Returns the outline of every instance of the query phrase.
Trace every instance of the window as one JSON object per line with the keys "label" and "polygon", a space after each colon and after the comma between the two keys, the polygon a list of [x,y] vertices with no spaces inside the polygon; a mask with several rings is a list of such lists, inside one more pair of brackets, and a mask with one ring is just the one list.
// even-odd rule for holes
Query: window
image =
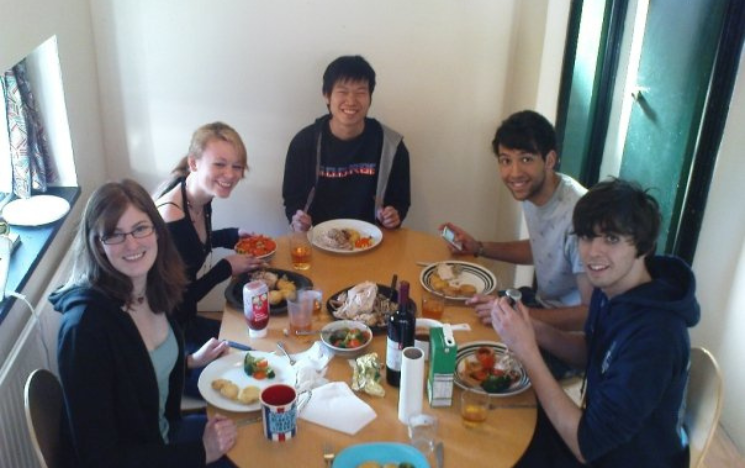
{"label": "window", "polygon": [[[556,129],[567,161],[562,161],[562,169],[589,187],[610,174],[636,181],[648,188],[660,204],[663,220],[657,251],[678,255],[692,263],[714,165],[734,83],[744,35],[742,28],[737,26],[745,14],[737,2],[679,2],[675,0],[611,0],[582,0],[573,2]],[[580,45],[588,41],[599,45],[588,54]]]}
{"label": "window", "polygon": [[[64,198],[72,205],[80,194],[75,170],[66,108],[64,102],[63,84],[57,48],[56,38],[52,37],[36,48],[24,59],[36,106],[45,130],[50,157],[48,170],[53,172],[55,176],[48,186],[46,194],[54,195]],[[20,236],[20,247],[15,250],[10,260],[10,269],[5,287],[5,291],[17,291],[22,290],[36,266],[61,226],[63,220],[41,226],[11,226],[11,232]],[[0,92],[0,155],[0,209],[12,199],[12,171],[7,122],[7,112],[4,95]],[[0,303],[0,324],[12,304],[13,300],[7,298]]]}

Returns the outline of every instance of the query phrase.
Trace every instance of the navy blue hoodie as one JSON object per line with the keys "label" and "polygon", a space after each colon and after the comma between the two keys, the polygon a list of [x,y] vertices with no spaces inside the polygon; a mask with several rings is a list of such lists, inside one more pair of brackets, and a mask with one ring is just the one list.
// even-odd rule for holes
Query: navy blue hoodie
{"label": "navy blue hoodie", "polygon": [[685,391],[688,377],[690,346],[688,328],[698,324],[700,311],[695,295],[695,281],[692,271],[682,260],[672,257],[657,256],[646,259],[646,266],[653,280],[610,299],[597,288],[593,294],[585,330],[588,347],[587,388],[586,408],[579,425],[578,436],[581,453],[591,466],[635,468],[685,466],[687,449],[681,443]]}

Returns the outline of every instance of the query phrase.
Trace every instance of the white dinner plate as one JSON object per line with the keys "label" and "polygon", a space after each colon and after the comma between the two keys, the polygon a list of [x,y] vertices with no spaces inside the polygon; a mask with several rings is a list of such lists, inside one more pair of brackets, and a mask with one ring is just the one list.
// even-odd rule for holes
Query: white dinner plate
{"label": "white dinner plate", "polygon": [[[431,276],[437,271],[438,263],[444,263],[451,265],[460,270],[459,279],[460,284],[469,284],[475,287],[477,294],[488,294],[494,291],[497,286],[497,280],[494,274],[483,266],[472,263],[460,261],[447,261],[445,262],[433,263],[422,270],[420,276],[420,281],[423,287],[427,290],[434,293],[441,294],[441,292],[435,290],[431,284]],[[446,299],[459,300],[466,300],[471,296],[459,296],[445,295]]]}
{"label": "white dinner plate", "polygon": [[9,224],[20,226],[40,226],[54,222],[62,218],[69,211],[70,207],[69,202],[63,198],[51,195],[36,195],[26,199],[20,198],[12,201],[5,206],[2,212],[3,216]]}
{"label": "white dinner plate", "polygon": [[198,381],[198,389],[206,401],[217,407],[228,411],[239,412],[255,411],[260,409],[260,401],[245,405],[222,396],[219,391],[212,388],[210,383],[219,378],[223,378],[232,381],[241,389],[250,385],[256,386],[263,390],[267,386],[279,383],[283,383],[294,387],[296,379],[295,371],[286,357],[265,352],[252,350],[248,353],[257,358],[266,358],[270,367],[275,371],[276,376],[272,379],[266,379],[258,380],[245,374],[243,367],[243,363],[246,352],[232,353],[217,359],[205,367]]}
{"label": "white dinner plate", "polygon": [[[480,386],[472,386],[462,378],[466,368],[466,360],[475,359],[475,355],[478,349],[482,347],[487,347],[493,349],[498,360],[502,356],[508,352],[507,346],[500,342],[484,341],[478,341],[462,344],[458,349],[456,356],[456,361],[455,384],[464,389],[473,388],[480,388]],[[525,391],[532,385],[523,366],[519,362],[515,361],[516,370],[520,377],[507,389],[498,393],[488,393],[492,397],[506,397],[516,395]]]}
{"label": "white dinner plate", "polygon": [[[383,240],[383,233],[378,227],[370,223],[364,221],[352,219],[337,219],[327,221],[319,224],[312,229],[309,233],[310,240],[313,245],[325,251],[342,254],[354,254],[370,250],[376,247]],[[353,229],[359,232],[362,237],[370,237],[372,242],[369,247],[359,248],[354,248],[350,250],[339,249],[328,245],[325,239],[326,234],[331,228],[342,229]]]}

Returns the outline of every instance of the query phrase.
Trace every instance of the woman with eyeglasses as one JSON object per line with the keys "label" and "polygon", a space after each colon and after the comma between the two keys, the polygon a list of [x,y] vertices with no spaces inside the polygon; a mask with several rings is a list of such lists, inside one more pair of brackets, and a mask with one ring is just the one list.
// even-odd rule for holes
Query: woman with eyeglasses
{"label": "woman with eyeglasses", "polygon": [[59,337],[58,356],[60,376],[64,392],[66,424],[63,429],[74,451],[75,467],[181,467],[232,466],[223,456],[234,444],[238,430],[232,421],[220,415],[208,419],[203,414],[180,418],[180,403],[186,367],[204,366],[225,351],[225,344],[212,340],[185,359],[181,330],[171,314],[181,297],[187,281],[183,265],[166,226],[148,193],[133,180],[105,184],[92,194],[85,208],[74,244],[75,259],[70,279],[49,298],[56,310],[63,314]]}
{"label": "woman with eyeglasses", "polygon": [[[230,277],[265,266],[265,262],[252,256],[232,253],[212,265],[211,258],[212,248],[222,248],[233,249],[240,237],[252,234],[242,229],[232,228],[213,230],[211,219],[213,198],[228,198],[239,181],[244,177],[247,166],[247,153],[241,137],[233,128],[221,122],[214,122],[201,127],[194,132],[187,155],[181,159],[172,172],[172,176],[157,192],[156,204],[171,233],[177,248],[186,265],[188,284],[182,301],[175,315],[185,329],[187,351],[192,351],[207,339],[218,336],[221,322],[197,316],[197,303],[216,286]],[[196,381],[197,373],[193,373],[187,383],[187,394],[197,396]]]}

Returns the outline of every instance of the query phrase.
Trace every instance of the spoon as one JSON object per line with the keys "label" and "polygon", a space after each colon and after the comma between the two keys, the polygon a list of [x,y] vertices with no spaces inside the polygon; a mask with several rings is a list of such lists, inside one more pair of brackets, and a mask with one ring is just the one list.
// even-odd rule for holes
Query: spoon
{"label": "spoon", "polygon": [[288,359],[291,366],[292,365],[296,364],[296,360],[292,358],[285,348],[283,342],[279,340],[276,344],[277,346],[285,355]]}

